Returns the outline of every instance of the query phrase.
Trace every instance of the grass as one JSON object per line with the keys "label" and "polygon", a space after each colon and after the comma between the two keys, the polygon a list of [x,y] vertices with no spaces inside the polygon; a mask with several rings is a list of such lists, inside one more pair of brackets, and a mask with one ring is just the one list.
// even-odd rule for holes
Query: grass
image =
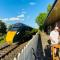
{"label": "grass", "polygon": [[0,45],[3,45],[5,42],[5,34],[4,36],[0,36]]}
{"label": "grass", "polygon": [[0,45],[2,45],[6,42],[5,41],[4,39],[0,41]]}

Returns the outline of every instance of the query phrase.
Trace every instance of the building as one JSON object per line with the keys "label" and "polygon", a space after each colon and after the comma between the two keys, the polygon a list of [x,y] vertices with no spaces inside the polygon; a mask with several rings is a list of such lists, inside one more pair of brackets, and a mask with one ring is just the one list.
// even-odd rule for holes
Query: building
{"label": "building", "polygon": [[54,29],[55,26],[58,26],[60,29],[60,0],[55,0],[55,1],[47,17],[44,23],[45,28],[44,29],[45,32],[49,32]]}

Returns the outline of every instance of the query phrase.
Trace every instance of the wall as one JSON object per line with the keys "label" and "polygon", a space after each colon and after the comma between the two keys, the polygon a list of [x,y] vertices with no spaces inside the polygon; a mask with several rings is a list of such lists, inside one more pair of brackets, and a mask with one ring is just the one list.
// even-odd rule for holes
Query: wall
{"label": "wall", "polygon": [[18,56],[13,58],[15,59],[13,60],[35,60],[35,58],[34,54],[36,53],[38,41],[38,33],[35,33],[37,34],[33,36],[33,37],[27,44],[24,48],[25,49],[22,49],[21,53],[18,53]]}

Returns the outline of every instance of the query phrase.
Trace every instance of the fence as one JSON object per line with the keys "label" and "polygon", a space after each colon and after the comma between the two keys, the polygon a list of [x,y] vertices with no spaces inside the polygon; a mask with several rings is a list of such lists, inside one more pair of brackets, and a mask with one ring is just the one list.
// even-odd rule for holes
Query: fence
{"label": "fence", "polygon": [[24,48],[25,49],[22,49],[21,53],[18,53],[18,56],[13,59],[16,60],[35,60],[35,56],[34,55],[36,52],[38,41],[38,34],[34,35],[33,37],[27,44]]}

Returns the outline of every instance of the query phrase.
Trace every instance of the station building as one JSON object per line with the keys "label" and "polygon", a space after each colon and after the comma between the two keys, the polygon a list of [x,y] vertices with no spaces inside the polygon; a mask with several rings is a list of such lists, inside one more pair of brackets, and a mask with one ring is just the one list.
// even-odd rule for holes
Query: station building
{"label": "station building", "polygon": [[60,29],[60,0],[55,0],[55,1],[47,17],[44,23],[44,30],[45,32],[49,32],[54,29],[55,26],[58,26]]}

